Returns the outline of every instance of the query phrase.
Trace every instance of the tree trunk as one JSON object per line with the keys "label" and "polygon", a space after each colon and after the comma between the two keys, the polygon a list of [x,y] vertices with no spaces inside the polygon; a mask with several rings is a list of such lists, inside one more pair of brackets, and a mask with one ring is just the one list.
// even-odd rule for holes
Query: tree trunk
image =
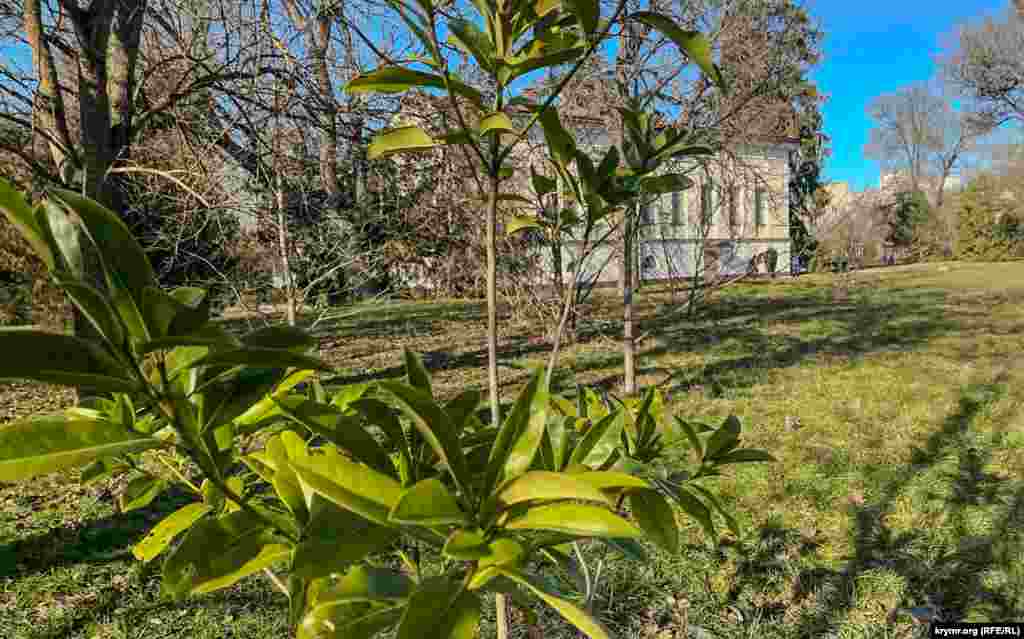
{"label": "tree trunk", "polygon": [[633,279],[634,275],[632,215],[627,211],[623,225],[623,232],[624,236],[623,247],[624,256],[622,277],[624,284],[623,296],[624,314],[623,346],[624,368],[624,394],[631,397],[636,391],[635,348],[633,314]]}
{"label": "tree trunk", "polygon": [[285,202],[285,197],[280,174],[276,174],[275,205],[277,212],[279,250],[283,282],[286,320],[290,326],[296,326],[296,309],[295,288],[293,284],[293,275],[290,262],[289,247],[290,242]]}

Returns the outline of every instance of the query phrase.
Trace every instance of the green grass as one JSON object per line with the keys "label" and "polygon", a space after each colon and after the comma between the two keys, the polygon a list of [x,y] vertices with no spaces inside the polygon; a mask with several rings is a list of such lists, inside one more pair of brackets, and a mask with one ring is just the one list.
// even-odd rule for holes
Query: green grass
{"label": "green grass", "polygon": [[[672,314],[666,289],[646,286],[640,293],[640,310],[655,335],[643,344],[639,365],[642,383],[661,385],[677,415],[710,421],[734,413],[743,420],[746,445],[771,449],[780,463],[742,467],[718,483],[727,501],[740,512],[745,535],[710,548],[692,522],[681,518],[687,544],[678,558],[654,553],[652,561],[639,565],[607,555],[596,605],[604,620],[623,637],[673,637],[685,627],[702,629],[717,637],[910,637],[916,629],[910,610],[921,616],[929,606],[947,618],[965,620],[1024,620],[1024,300],[1024,263],[881,269],[858,273],[846,299],[834,297],[834,276],[821,275],[733,286],[721,292],[694,322]],[[0,635],[7,637],[285,637],[283,598],[258,579],[182,605],[160,604],[153,567],[140,567],[125,551],[181,497],[169,496],[145,511],[120,515],[113,504],[119,487],[109,482],[85,489],[68,476],[0,488]],[[401,347],[423,351],[441,394],[483,384],[484,346],[480,303],[454,302],[405,303],[323,323],[318,328],[327,357],[340,368],[333,383],[401,375]],[[615,336],[603,321],[582,326],[582,339],[564,352],[558,382],[568,388],[572,380],[617,388],[623,368]],[[545,361],[547,350],[538,327],[514,322],[503,327],[501,349],[503,396],[509,400],[528,375],[527,366]],[[592,312],[597,319],[613,319],[618,312],[612,295],[597,298]],[[543,636],[574,637],[551,613],[543,614]]]}

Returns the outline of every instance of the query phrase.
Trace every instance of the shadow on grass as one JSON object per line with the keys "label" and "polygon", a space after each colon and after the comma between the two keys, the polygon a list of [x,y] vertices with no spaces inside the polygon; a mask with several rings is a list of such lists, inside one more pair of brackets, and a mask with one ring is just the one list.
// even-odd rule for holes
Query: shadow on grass
{"label": "shadow on grass", "polygon": [[124,513],[118,513],[86,522],[78,526],[62,526],[43,533],[21,538],[7,544],[0,544],[0,579],[8,577],[21,578],[57,567],[78,564],[105,564],[128,559],[134,561],[130,549],[157,521],[195,499],[177,486],[173,486],[148,507]]}
{"label": "shadow on grass", "polygon": [[[802,616],[795,636],[818,636],[837,629],[838,624],[853,610],[859,577],[874,569],[888,569],[907,580],[907,592],[901,606],[932,606],[944,620],[961,620],[969,610],[983,608],[990,620],[1016,619],[1024,615],[1024,590],[1013,596],[985,582],[986,570],[1010,569],[1018,563],[1024,522],[1024,483],[985,472],[991,453],[978,443],[970,427],[987,404],[996,401],[1006,390],[998,379],[996,383],[971,386],[963,389],[958,407],[929,438],[923,448],[913,447],[910,465],[900,469],[864,467],[865,476],[876,472],[890,478],[882,485],[879,497],[871,503],[851,507],[854,535],[854,554],[840,571],[820,568],[802,570],[795,577],[796,588],[790,605],[798,605],[813,595],[817,605]],[[895,503],[914,480],[953,456],[957,459],[957,470],[943,475],[944,482],[932,485],[932,498],[944,501],[945,522],[941,529],[952,537],[937,553],[929,536],[937,531],[922,529],[897,533],[885,523]],[[777,543],[768,545],[768,555],[755,553],[745,558],[738,571],[737,582],[729,597],[735,601],[742,592],[757,591],[766,586],[776,548],[799,544],[800,534],[768,524],[760,531],[761,539],[776,539]],[[986,535],[971,534],[968,508],[979,506],[997,506],[1001,504],[1008,506]],[[804,542],[796,554],[802,560],[813,556],[814,547]],[[759,613],[778,620],[785,609],[777,606]],[[946,487],[948,494],[936,492]],[[922,554],[923,545],[931,548]]]}

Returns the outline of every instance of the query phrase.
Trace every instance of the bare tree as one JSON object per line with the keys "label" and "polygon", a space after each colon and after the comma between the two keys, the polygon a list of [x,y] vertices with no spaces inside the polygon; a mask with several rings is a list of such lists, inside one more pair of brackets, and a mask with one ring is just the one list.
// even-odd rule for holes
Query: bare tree
{"label": "bare tree", "polygon": [[955,45],[941,57],[943,75],[961,92],[977,101],[980,114],[994,127],[1011,120],[1024,121],[1024,4],[1015,0],[1014,5],[998,17],[987,17],[983,20],[961,26],[954,35]]}
{"label": "bare tree", "polygon": [[970,112],[954,110],[949,99],[930,83],[917,83],[877,97],[868,106],[867,111],[874,121],[865,153],[885,165],[904,171],[908,175],[911,189],[927,192],[936,206],[941,207],[947,181],[977,138],[987,130],[987,126]]}

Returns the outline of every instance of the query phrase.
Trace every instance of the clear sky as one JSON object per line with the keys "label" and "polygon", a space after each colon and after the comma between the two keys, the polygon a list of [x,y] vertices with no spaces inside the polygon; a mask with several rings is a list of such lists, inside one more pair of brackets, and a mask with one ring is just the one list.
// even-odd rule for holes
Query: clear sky
{"label": "clear sky", "polygon": [[825,131],[831,138],[832,155],[826,166],[826,179],[848,181],[855,190],[878,184],[878,164],[863,157],[863,150],[872,124],[865,108],[873,97],[890,92],[910,83],[929,79],[936,71],[935,56],[947,46],[957,25],[988,15],[998,15],[1010,5],[1009,0],[806,0],[810,13],[821,21],[825,33],[824,58],[812,77],[828,98],[824,107]]}

